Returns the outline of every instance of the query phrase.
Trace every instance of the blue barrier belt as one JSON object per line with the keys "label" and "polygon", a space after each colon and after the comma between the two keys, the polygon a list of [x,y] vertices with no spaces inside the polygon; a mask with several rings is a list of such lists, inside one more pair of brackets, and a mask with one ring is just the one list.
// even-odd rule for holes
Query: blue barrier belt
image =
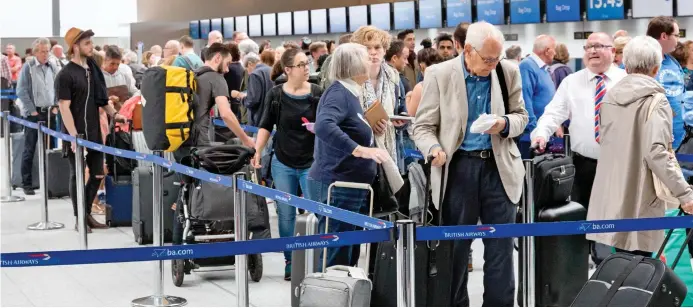
{"label": "blue barrier belt", "polygon": [[646,218],[634,219],[587,221],[553,222],[543,222],[528,224],[471,225],[459,226],[426,227],[416,228],[416,241],[473,239],[478,238],[501,238],[531,236],[549,236],[572,235],[595,233],[604,233],[638,231],[674,229],[679,228],[693,228],[693,216],[680,216],[678,217]]}
{"label": "blue barrier belt", "polygon": [[[182,174],[204,181],[214,183],[228,187],[233,187],[232,177],[211,173],[206,171],[193,168],[176,163],[155,155],[114,148],[103,145],[82,139],[78,139],[69,135],[51,130],[43,125],[42,131],[51,136],[70,142],[76,141],[80,146],[115,156],[143,161],[147,161]],[[244,191],[256,194],[263,191],[265,197],[280,197],[279,201],[291,199],[288,204],[338,220],[369,229],[378,229],[392,227],[392,223],[370,217],[324,204],[307,200],[285,193],[248,182],[239,180],[238,186]],[[8,116],[9,120],[31,128],[38,129],[38,124],[19,118],[12,116]]]}
{"label": "blue barrier belt", "polygon": [[10,94],[11,95],[0,95],[0,99],[18,100],[18,96]]}
{"label": "blue barrier belt", "polygon": [[259,185],[239,179],[238,184],[239,189],[256,195],[272,199],[278,202],[285,203],[297,208],[303,209],[307,211],[337,219],[341,221],[368,229],[376,229],[391,228],[393,223],[371,217],[358,213],[330,206],[317,202],[292,195],[284,192]]}
{"label": "blue barrier belt", "polygon": [[15,93],[15,89],[0,89],[0,93],[5,94],[13,94]]}
{"label": "blue barrier belt", "polygon": [[328,234],[233,242],[224,242],[205,244],[181,245],[158,247],[147,247],[81,250],[4,253],[0,254],[1,267],[27,267],[111,263],[136,262],[162,260],[204,258],[256,254],[270,252],[300,250],[330,247],[337,247],[367,243],[381,242],[390,240],[391,234],[389,229],[378,230],[356,231]]}

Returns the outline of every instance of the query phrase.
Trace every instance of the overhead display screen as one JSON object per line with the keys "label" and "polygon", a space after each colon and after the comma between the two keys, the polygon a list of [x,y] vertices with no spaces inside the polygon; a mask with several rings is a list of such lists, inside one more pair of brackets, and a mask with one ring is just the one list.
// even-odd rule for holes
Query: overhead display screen
{"label": "overhead display screen", "polygon": [[390,3],[384,3],[380,4],[374,4],[370,5],[371,26],[372,25],[382,30],[389,31],[391,30],[391,10]]}
{"label": "overhead display screen", "polygon": [[293,18],[294,28],[294,34],[297,35],[305,35],[309,34],[309,12],[307,11],[295,11],[294,14]]}
{"label": "overhead display screen", "polygon": [[346,8],[342,7],[338,8],[329,8],[329,17],[330,33],[343,33],[347,32]]}
{"label": "overhead display screen", "polygon": [[223,34],[224,38],[232,38],[235,30],[234,27],[234,19],[233,17],[223,18]]}
{"label": "overhead display screen", "polygon": [[327,23],[327,9],[318,9],[316,10],[311,10],[311,34],[323,34],[328,33],[327,28],[328,30]]}
{"label": "overhead display screen", "polygon": [[359,6],[355,6],[349,7],[349,26],[350,32],[356,31],[359,27],[363,26],[368,25],[368,13],[366,4]]}
{"label": "overhead display screen", "polygon": [[252,37],[262,36],[262,19],[261,15],[253,15],[249,16],[249,26],[248,24],[249,30],[248,35]]}
{"label": "overhead display screen", "polygon": [[203,39],[208,39],[209,32],[211,31],[210,28],[210,20],[208,19],[204,20],[200,20],[200,38]]}
{"label": "overhead display screen", "polygon": [[540,7],[540,0],[510,0],[510,23],[513,24],[539,23],[541,22]]}
{"label": "overhead display screen", "polygon": [[290,12],[283,12],[277,14],[278,28],[278,35],[293,35],[292,22],[292,13]]}
{"label": "overhead display screen", "polygon": [[442,28],[442,4],[441,0],[419,0],[419,28]]}
{"label": "overhead display screen", "polygon": [[[632,14],[633,18],[646,18],[658,16],[673,16],[673,0],[632,0]],[[693,3],[693,0],[686,1],[678,1],[681,2],[686,2]]]}
{"label": "overhead display screen", "polygon": [[276,14],[272,13],[273,14],[263,14],[262,17],[262,28],[263,36],[276,36],[277,34],[277,25]]}
{"label": "overhead display screen", "polygon": [[677,16],[693,16],[693,1],[678,1],[677,10]]}
{"label": "overhead display screen", "polygon": [[223,31],[222,24],[222,19],[220,18],[216,19],[211,19],[211,30],[213,31],[217,31],[221,32]]}
{"label": "overhead display screen", "polygon": [[200,27],[199,20],[194,20],[196,21],[190,21],[189,30],[189,36],[193,39],[200,39]]}
{"label": "overhead display screen", "polygon": [[416,25],[415,18],[415,5],[413,1],[408,2],[394,2],[394,20],[395,30],[415,29]]}
{"label": "overhead display screen", "polygon": [[491,24],[496,25],[501,25],[505,23],[504,0],[477,0],[477,19],[480,21],[485,21]]}
{"label": "overhead display screen", "polygon": [[235,18],[235,25],[236,31],[241,32],[248,33],[248,21],[247,16],[240,16]]}
{"label": "overhead display screen", "polygon": [[456,27],[460,23],[466,22],[467,23],[472,23],[472,0],[446,0],[447,15],[446,16],[447,23],[446,26],[449,27]]}
{"label": "overhead display screen", "polygon": [[603,20],[620,19],[624,19],[624,0],[585,0],[587,3],[587,20]]}
{"label": "overhead display screen", "polygon": [[547,0],[546,5],[546,10],[547,22],[562,22],[581,21],[580,0]]}

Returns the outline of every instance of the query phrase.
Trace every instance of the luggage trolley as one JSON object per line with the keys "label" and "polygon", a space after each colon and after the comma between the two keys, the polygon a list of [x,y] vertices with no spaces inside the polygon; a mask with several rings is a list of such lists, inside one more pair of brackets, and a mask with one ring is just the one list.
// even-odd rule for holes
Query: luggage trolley
{"label": "luggage trolley", "polygon": [[[181,187],[179,200],[183,211],[177,209],[178,219],[183,226],[182,237],[182,245],[219,242],[235,241],[234,226],[234,218],[233,189],[222,185],[201,181],[190,177],[184,176],[180,183]],[[221,145],[202,148],[192,149],[189,158],[191,162],[190,166],[218,174],[229,176],[245,168],[252,172],[252,168],[248,168],[251,159],[254,155],[254,150],[240,145]],[[185,276],[196,270],[203,268],[211,268],[201,272],[231,270],[230,266],[235,266],[235,256],[224,256],[220,257],[172,260],[172,278],[175,286],[181,287]],[[248,269],[251,279],[257,283],[261,280],[263,271],[262,258],[261,254],[248,255]]]}

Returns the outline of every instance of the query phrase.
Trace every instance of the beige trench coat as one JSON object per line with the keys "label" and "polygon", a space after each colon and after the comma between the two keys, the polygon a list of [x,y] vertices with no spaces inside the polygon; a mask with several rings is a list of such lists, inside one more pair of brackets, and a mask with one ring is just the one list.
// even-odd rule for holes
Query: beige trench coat
{"label": "beige trench coat", "polygon": [[[664,93],[664,89],[651,77],[638,74],[630,74],[613,87],[606,96],[600,111],[601,154],[598,163],[587,216],[587,220],[600,220],[663,217],[665,212],[665,202],[657,198],[654,188],[652,172],[673,192],[681,204],[693,200],[693,191],[680,172],[676,159],[666,149],[673,142],[672,122],[672,110],[664,95],[653,96],[657,93]],[[629,251],[639,250],[643,251],[656,252],[662,244],[665,230],[651,231],[588,234],[586,239]],[[649,119],[647,117],[650,104],[657,104]],[[594,223],[593,228],[607,228],[610,226]]]}

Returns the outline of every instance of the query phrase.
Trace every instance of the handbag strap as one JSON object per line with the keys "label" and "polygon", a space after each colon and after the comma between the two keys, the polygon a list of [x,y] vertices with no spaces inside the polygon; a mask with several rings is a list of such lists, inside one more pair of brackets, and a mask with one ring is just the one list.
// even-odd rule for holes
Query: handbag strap
{"label": "handbag strap", "polygon": [[608,290],[607,292],[601,300],[597,307],[607,307],[609,303],[619,289],[623,284],[625,280],[629,275],[644,258],[643,256],[635,255],[624,269],[619,275]]}

